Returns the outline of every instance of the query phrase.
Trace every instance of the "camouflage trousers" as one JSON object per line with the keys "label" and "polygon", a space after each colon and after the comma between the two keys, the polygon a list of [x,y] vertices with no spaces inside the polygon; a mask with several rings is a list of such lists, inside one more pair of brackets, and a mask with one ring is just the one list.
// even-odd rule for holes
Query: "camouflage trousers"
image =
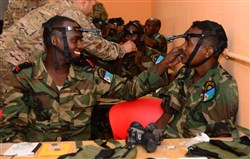
{"label": "camouflage trousers", "polygon": [[4,101],[4,92],[6,92],[4,85],[5,84],[4,77],[6,74],[11,72],[14,67],[13,65],[5,60],[4,61],[1,57],[0,59],[0,109],[3,105]]}

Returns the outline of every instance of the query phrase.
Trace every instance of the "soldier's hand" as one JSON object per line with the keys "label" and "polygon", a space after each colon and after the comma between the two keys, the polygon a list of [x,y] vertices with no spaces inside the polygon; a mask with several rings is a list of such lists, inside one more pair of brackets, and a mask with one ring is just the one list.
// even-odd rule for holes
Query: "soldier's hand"
{"label": "soldier's hand", "polygon": [[167,55],[166,53],[165,59],[169,60],[168,61],[168,67],[172,67],[176,65],[181,62],[183,58],[185,55],[183,52],[182,48],[180,47],[177,47],[173,48]]}
{"label": "soldier's hand", "polygon": [[122,44],[121,46],[125,54],[126,53],[130,53],[134,51],[137,51],[137,48],[134,42],[130,40],[128,40],[128,41]]}
{"label": "soldier's hand", "polygon": [[162,75],[168,68],[172,68],[179,63],[180,63],[185,56],[185,55],[182,48],[180,47],[175,47],[177,48],[173,48],[169,53],[165,55],[164,59],[159,63],[157,64],[157,68],[160,75]]}

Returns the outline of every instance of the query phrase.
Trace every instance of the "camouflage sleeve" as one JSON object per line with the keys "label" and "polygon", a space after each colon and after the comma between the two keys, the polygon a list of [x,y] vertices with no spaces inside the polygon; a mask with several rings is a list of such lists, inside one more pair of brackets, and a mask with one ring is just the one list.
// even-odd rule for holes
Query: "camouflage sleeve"
{"label": "camouflage sleeve", "polygon": [[116,75],[111,75],[109,79],[111,80],[108,83],[105,74],[107,73],[101,73],[101,68],[97,71],[98,73],[98,78],[104,79],[99,83],[98,88],[98,92],[103,92],[103,94],[108,93],[105,95],[109,96],[113,96],[111,97],[118,98],[128,100],[134,99],[145,95],[149,93],[166,84],[167,79],[166,81],[167,76],[168,75],[164,74],[161,76],[159,76],[156,66],[154,64],[154,66],[150,68],[146,71],[144,71],[137,76],[136,76],[131,80],[126,79],[128,78],[122,78]]}
{"label": "camouflage sleeve", "polygon": [[[4,13],[4,24],[3,28],[4,30],[8,28],[16,22],[21,18],[23,17],[32,10],[46,4],[49,1],[47,0],[31,1],[23,0],[19,0],[17,1],[14,0],[10,1]],[[8,1],[7,0],[3,0],[3,3],[8,3]]]}
{"label": "camouflage sleeve", "polygon": [[215,137],[227,135],[231,135],[232,128],[234,128],[234,124],[236,119],[236,115],[238,110],[238,94],[236,82],[234,84],[233,82],[226,87],[221,87],[219,91],[218,90],[218,94],[215,98],[216,102],[209,103],[205,103],[203,107],[203,115],[205,119],[207,122],[207,128],[206,133],[210,136]]}
{"label": "camouflage sleeve", "polygon": [[25,127],[28,123],[27,118],[28,111],[26,105],[23,101],[22,98],[24,98],[23,89],[23,87],[17,79],[13,74],[9,74],[4,77],[4,79],[5,83],[3,84],[5,88],[6,92],[5,93],[5,104],[2,109],[2,117],[0,121],[0,142],[20,142],[25,141],[24,132],[25,134]]}
{"label": "camouflage sleeve", "polygon": [[[60,15],[69,17],[77,21],[82,27],[87,28],[94,28],[94,26],[90,19],[75,8],[72,3],[68,0],[57,0],[53,3],[49,3],[43,6],[33,10],[29,12],[29,13],[3,32],[0,37],[0,58],[1,58],[14,65],[17,65],[26,61],[33,62],[38,54],[44,50],[43,42],[42,37],[42,24],[52,17],[56,15]],[[107,41],[100,36],[93,33],[83,33],[83,38],[87,51],[105,60],[117,59],[117,57],[121,57],[125,54],[122,48],[119,44]]]}

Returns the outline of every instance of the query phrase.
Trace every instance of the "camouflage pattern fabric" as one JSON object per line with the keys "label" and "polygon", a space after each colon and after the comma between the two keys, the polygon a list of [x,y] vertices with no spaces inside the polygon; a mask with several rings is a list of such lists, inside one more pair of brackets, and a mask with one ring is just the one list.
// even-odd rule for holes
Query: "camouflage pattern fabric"
{"label": "camouflage pattern fabric", "polygon": [[238,108],[238,91],[237,84],[234,78],[229,74],[219,65],[214,68],[208,71],[205,76],[200,79],[194,84],[192,84],[194,72],[193,68],[188,70],[186,68],[182,68],[176,78],[171,84],[166,87],[163,87],[158,94],[161,94],[161,96],[169,97],[165,105],[165,112],[173,114],[172,118],[164,128],[164,133],[167,138],[185,138],[194,137],[202,132],[207,134],[212,137],[222,135],[220,134],[225,134],[229,135],[235,121]]}
{"label": "camouflage pattern fabric", "polygon": [[6,9],[4,13],[4,25],[3,29],[7,29],[8,28],[16,22],[21,18],[23,17],[32,10],[36,9],[37,8],[46,4],[49,0],[13,0],[9,2],[9,4]]}
{"label": "camouflage pattern fabric", "polygon": [[159,76],[157,69],[155,66],[135,77],[132,81],[120,77],[115,75],[108,75],[109,79],[104,76],[106,72],[103,68],[97,67],[92,68],[88,66],[70,66],[69,74],[62,89],[59,91],[53,81],[44,68],[41,56],[32,66],[19,70],[17,74],[12,73],[5,76],[6,92],[5,104],[3,108],[3,117],[0,122],[0,138],[1,142],[40,141],[82,140],[87,140],[90,136],[90,117],[92,112],[93,106],[102,95],[106,93],[115,97],[128,100],[143,96],[161,86],[164,85],[167,77],[166,75]]}
{"label": "camouflage pattern fabric", "polygon": [[[0,75],[0,81],[2,84],[2,75],[8,72],[12,69],[13,65],[17,65],[27,61],[33,62],[38,54],[42,52],[44,49],[42,37],[42,24],[53,16],[58,15],[66,16],[78,22],[82,27],[87,28],[96,28],[93,24],[91,19],[83,14],[75,8],[74,4],[69,0],[54,0],[53,2],[49,3],[31,11],[25,16],[3,32],[0,37]],[[118,57],[123,57],[124,53],[120,45],[106,40],[99,36],[93,33],[83,33],[83,39],[85,44],[85,48],[88,52],[97,56],[105,60],[112,60]],[[2,86],[0,86],[0,97],[3,97],[2,90]],[[0,107],[2,104],[2,98],[0,98]]]}
{"label": "camouflage pattern fabric", "polygon": [[93,12],[88,16],[92,17],[92,19],[99,18],[103,20],[107,20],[108,18],[108,14],[103,4],[99,2],[96,2],[96,3],[93,8]]}
{"label": "camouflage pattern fabric", "polygon": [[[136,62],[135,61],[135,55],[133,54],[129,54],[124,56],[122,65],[122,69],[120,73],[121,76],[123,77],[132,78],[136,75],[137,75],[143,71],[149,68],[153,65],[154,65],[156,60],[161,54],[160,52],[154,49],[149,47],[143,46],[141,50],[142,55],[141,60],[142,61]],[[138,66],[141,65],[143,66]]]}
{"label": "camouflage pattern fabric", "polygon": [[157,48],[153,48],[155,49],[162,53],[163,56],[164,54],[164,57],[167,52],[167,43],[166,38],[162,35],[158,33],[156,34],[154,34],[153,37],[150,37],[155,40],[159,43],[159,47]]}

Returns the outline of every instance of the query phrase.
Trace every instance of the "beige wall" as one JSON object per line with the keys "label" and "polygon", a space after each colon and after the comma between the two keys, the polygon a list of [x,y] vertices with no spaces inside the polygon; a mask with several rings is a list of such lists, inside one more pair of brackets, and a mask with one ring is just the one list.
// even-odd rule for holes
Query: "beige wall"
{"label": "beige wall", "polygon": [[155,1],[153,0],[98,0],[99,2],[103,3],[107,11],[109,16],[108,18],[121,17],[124,19],[125,23],[129,22],[131,20],[140,20],[143,25],[147,18],[151,17],[152,13],[152,1]]}
{"label": "beige wall", "polygon": [[[207,19],[215,21],[223,25],[228,35],[229,43],[228,52],[234,54],[239,55],[249,61],[250,61],[249,28],[250,21],[249,16],[249,8],[250,0],[209,0],[211,1],[203,0],[192,0],[194,1],[186,0],[99,0],[104,4],[108,11],[110,18],[120,16],[126,21],[137,19],[144,23],[148,17],[158,17],[162,22],[161,33],[167,36],[175,34],[180,34],[185,32],[187,28],[189,28],[192,22],[196,20],[203,20]],[[220,62],[236,79],[239,87],[240,105],[237,122],[241,125],[250,128],[250,76],[250,64],[236,60],[231,58],[227,59],[221,55]],[[183,41],[177,41],[169,45],[169,48],[177,45]]]}

